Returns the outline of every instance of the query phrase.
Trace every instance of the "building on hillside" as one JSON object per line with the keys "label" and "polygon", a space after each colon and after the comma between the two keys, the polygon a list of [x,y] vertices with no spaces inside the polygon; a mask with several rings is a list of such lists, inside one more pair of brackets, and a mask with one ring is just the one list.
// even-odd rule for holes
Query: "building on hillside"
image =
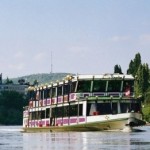
{"label": "building on hillside", "polygon": [[14,83],[8,84],[2,83],[2,72],[0,75],[0,92],[3,91],[14,91],[24,94],[26,94],[26,90],[28,87],[28,85],[24,84],[12,84]]}
{"label": "building on hillside", "polygon": [[27,87],[28,89],[28,85],[12,84],[0,84],[0,92],[3,91],[14,91],[25,94],[26,92]]}

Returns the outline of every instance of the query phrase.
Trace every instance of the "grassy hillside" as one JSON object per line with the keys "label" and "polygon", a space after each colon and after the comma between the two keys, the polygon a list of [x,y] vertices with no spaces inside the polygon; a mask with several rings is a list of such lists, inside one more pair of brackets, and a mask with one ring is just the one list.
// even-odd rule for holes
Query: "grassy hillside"
{"label": "grassy hillside", "polygon": [[10,79],[14,82],[12,83],[18,83],[18,80],[21,79],[25,79],[25,82],[30,82],[28,83],[33,84],[35,80],[37,80],[39,84],[43,84],[53,82],[51,81],[61,80],[66,76],[69,74],[72,74],[70,73],[50,73],[52,74],[45,73],[42,73],[38,74],[34,74],[20,77],[16,78],[14,78]]}

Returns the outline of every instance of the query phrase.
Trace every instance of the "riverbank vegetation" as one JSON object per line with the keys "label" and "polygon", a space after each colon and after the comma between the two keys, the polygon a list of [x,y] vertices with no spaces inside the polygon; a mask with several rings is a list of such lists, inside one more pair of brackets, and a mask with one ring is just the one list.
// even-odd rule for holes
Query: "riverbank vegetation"
{"label": "riverbank vegetation", "polygon": [[25,96],[24,95],[14,91],[2,91],[0,94],[0,124],[3,125],[21,125],[22,123],[23,110],[23,106],[27,105],[28,102]]}

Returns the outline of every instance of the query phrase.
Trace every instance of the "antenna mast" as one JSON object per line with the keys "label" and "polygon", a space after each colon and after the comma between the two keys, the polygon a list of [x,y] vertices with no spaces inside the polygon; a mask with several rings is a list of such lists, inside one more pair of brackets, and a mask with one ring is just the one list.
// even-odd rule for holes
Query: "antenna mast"
{"label": "antenna mast", "polygon": [[52,60],[52,50],[51,52],[51,72],[50,73],[54,72],[53,71],[53,67]]}

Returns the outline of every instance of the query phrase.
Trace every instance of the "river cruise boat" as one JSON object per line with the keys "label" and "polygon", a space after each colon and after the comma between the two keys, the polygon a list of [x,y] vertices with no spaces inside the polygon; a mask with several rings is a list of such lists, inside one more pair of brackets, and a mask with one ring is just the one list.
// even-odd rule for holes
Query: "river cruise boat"
{"label": "river cruise boat", "polygon": [[32,86],[28,88],[29,105],[24,107],[23,118],[23,128],[24,132],[42,132],[65,131],[92,131],[115,130],[123,130],[127,127],[131,128],[140,126],[145,125],[145,121],[142,120],[141,102],[140,98],[135,98],[134,93],[134,79],[131,75],[115,74],[102,74],[100,75],[81,75],[73,76],[69,75],[61,81],[57,81],[57,82],[39,86]]}

